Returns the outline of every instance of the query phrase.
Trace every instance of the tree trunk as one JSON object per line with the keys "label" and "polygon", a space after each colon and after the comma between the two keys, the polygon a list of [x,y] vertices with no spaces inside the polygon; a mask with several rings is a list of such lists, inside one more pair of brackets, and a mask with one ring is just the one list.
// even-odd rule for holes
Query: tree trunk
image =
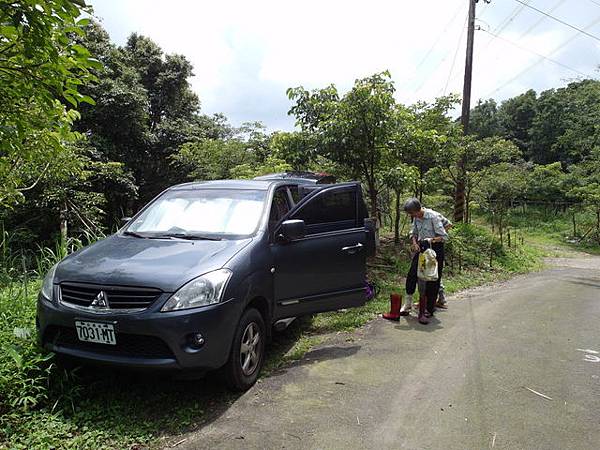
{"label": "tree trunk", "polygon": [[572,211],[572,216],[573,232],[573,236],[574,238],[577,234],[576,227],[576,218],[575,211]]}
{"label": "tree trunk", "polygon": [[[380,216],[378,209],[378,193],[374,181],[370,180],[367,180],[368,189],[370,204],[370,217],[379,222]],[[380,225],[380,223],[377,224]]]}
{"label": "tree trunk", "polygon": [[503,213],[501,212],[499,216],[498,225],[498,226],[500,241],[501,246],[503,246]]}
{"label": "tree trunk", "polygon": [[396,191],[395,213],[394,226],[394,242],[396,245],[399,243],[399,239],[400,231],[399,233],[400,217],[400,197],[401,193],[400,191]]}
{"label": "tree trunk", "polygon": [[470,202],[471,192],[469,188],[466,192],[465,197],[465,223],[469,224],[470,223],[471,223]]}
{"label": "tree trunk", "polygon": [[67,245],[68,231],[68,219],[67,221],[68,206],[66,200],[63,203],[63,207],[60,212],[60,236],[61,240],[60,244],[61,250],[64,254],[61,256],[66,256]]}
{"label": "tree trunk", "polygon": [[370,202],[370,207],[371,211],[370,216],[374,221],[375,229],[375,239],[377,247],[380,241],[379,231],[381,218],[378,209],[378,194],[374,180],[368,178],[367,182],[368,186],[368,190]]}
{"label": "tree trunk", "polygon": [[[455,195],[454,209],[453,216],[455,222],[463,222],[465,213],[465,183],[464,178],[459,178],[456,184]],[[459,174],[459,177],[462,177],[462,174]]]}
{"label": "tree trunk", "polygon": [[596,233],[598,242],[600,243],[600,210],[596,210],[596,216],[597,220],[596,227]]}

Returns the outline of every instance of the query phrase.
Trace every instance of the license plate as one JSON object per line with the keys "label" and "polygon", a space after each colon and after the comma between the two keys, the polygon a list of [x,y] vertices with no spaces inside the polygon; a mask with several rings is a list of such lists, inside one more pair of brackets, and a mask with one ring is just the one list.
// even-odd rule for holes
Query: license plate
{"label": "license plate", "polygon": [[116,337],[113,324],[100,322],[75,321],[76,328],[78,337],[80,341],[99,343],[112,345],[116,345]]}

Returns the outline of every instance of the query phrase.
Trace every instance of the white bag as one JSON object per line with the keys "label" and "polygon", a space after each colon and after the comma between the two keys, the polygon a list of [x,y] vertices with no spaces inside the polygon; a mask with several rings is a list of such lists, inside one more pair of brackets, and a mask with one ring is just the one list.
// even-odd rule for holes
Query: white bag
{"label": "white bag", "polygon": [[438,277],[438,265],[435,251],[431,249],[427,249],[419,255],[417,274],[418,279],[425,281],[437,281]]}

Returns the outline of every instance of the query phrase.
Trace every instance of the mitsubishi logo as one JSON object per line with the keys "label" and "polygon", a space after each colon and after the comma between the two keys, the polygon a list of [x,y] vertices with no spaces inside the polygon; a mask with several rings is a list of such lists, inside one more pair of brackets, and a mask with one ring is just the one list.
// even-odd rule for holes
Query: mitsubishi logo
{"label": "mitsubishi logo", "polygon": [[90,307],[102,309],[109,308],[109,304],[107,295],[105,291],[100,291],[96,297],[92,302],[90,305]]}

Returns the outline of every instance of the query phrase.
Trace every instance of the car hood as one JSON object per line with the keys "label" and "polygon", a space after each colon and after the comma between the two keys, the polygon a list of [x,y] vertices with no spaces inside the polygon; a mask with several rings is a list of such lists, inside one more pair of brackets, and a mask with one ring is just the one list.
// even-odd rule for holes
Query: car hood
{"label": "car hood", "polygon": [[55,283],[70,281],[109,285],[134,286],[159,288],[165,292],[174,292],[188,281],[207,272],[220,268],[238,252],[252,241],[251,239],[212,241],[193,241],[173,239],[147,239],[118,235],[112,235],[69,256],[58,264],[55,276]]}

